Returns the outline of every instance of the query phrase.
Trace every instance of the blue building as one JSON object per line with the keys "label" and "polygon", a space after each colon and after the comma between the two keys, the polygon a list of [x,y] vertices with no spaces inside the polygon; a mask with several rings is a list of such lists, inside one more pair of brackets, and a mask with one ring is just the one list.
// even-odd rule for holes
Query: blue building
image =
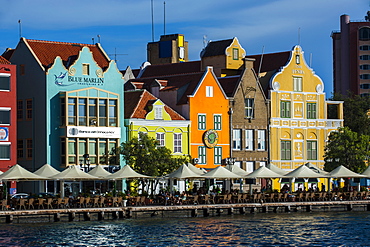
{"label": "blue building", "polygon": [[33,40],[21,38],[16,48],[5,53],[13,64],[17,64],[17,91],[18,143],[26,143],[22,146],[18,146],[18,150],[24,149],[23,156],[18,158],[18,163],[29,170],[34,171],[46,163],[60,170],[70,165],[78,165],[86,170],[98,165],[109,166],[116,165],[116,156],[110,151],[126,139],[126,133],[123,120],[124,116],[124,80],[114,61],[110,60],[100,44],[91,45],[85,44]]}

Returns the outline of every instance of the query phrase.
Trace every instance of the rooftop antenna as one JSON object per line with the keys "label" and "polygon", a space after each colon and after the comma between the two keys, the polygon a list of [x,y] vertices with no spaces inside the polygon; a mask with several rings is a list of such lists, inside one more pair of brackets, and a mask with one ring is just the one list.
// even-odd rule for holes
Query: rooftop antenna
{"label": "rooftop antenna", "polygon": [[258,78],[260,78],[260,73],[263,59],[264,53],[264,47],[265,49],[264,45],[262,48],[262,52],[259,66],[258,73]]}
{"label": "rooftop antenna", "polygon": [[298,29],[298,45],[300,45],[300,26]]}
{"label": "rooftop antenna", "polygon": [[152,42],[154,42],[154,23],[153,8],[153,0],[151,0],[151,17],[152,21],[151,19],[152,23]]}
{"label": "rooftop antenna", "polygon": [[100,43],[100,35],[97,35],[98,39],[98,43]]}
{"label": "rooftop antenna", "polygon": [[118,61],[117,58],[118,55],[129,55],[127,54],[117,54],[116,49],[115,47],[115,51],[114,54],[109,54],[107,55],[112,56],[113,55],[114,56],[114,60],[117,64]]}
{"label": "rooftop antenna", "polygon": [[312,56],[313,56],[311,52],[310,54],[310,58],[309,67],[312,68]]}
{"label": "rooftop antenna", "polygon": [[94,46],[94,38],[92,38],[92,43]]}
{"label": "rooftop antenna", "polygon": [[19,26],[19,36],[21,39],[22,35],[22,31],[21,24],[21,19],[18,20]]}
{"label": "rooftop antenna", "polygon": [[164,0],[164,35],[166,35],[166,3]]}

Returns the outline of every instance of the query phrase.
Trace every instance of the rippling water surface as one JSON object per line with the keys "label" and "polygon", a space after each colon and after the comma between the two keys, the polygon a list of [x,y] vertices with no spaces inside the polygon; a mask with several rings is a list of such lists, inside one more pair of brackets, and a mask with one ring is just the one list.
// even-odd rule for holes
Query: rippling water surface
{"label": "rippling water surface", "polygon": [[159,216],[152,218],[138,218],[119,220],[80,222],[67,222],[22,224],[18,223],[10,224],[0,224],[0,246],[130,246],[370,246],[370,212],[333,212],[317,213],[310,213],[257,214],[236,215],[232,216],[187,218],[163,218]]}

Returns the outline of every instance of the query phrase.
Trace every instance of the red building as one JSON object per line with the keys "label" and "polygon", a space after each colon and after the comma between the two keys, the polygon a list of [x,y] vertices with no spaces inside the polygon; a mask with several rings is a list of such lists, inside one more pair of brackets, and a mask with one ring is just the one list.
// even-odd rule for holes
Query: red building
{"label": "red building", "polygon": [[16,65],[11,65],[9,61],[4,58],[5,57],[0,56],[0,171],[6,171],[10,167],[17,163],[17,111],[16,88]]}

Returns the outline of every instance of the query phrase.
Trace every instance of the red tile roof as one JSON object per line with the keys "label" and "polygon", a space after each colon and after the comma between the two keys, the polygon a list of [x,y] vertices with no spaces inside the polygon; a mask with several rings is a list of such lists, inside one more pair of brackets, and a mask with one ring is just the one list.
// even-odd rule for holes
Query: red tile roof
{"label": "red tile roof", "polygon": [[108,67],[110,61],[103,51],[99,45],[84,44],[78,43],[57,42],[51,41],[34,40],[28,39],[24,39],[25,41],[30,47],[45,68],[49,67],[54,61],[57,56],[60,56],[64,62],[66,66],[69,66],[68,60],[75,59],[83,47],[87,46],[93,54],[94,59],[100,67],[104,69]]}
{"label": "red tile roof", "polygon": [[[145,119],[146,115],[150,112],[148,106],[152,105],[157,98],[146,90],[144,89],[145,90],[127,91],[125,93],[125,97],[124,95],[125,103],[125,119],[136,118],[141,119]],[[170,116],[172,120],[184,120],[186,119],[165,104],[164,106],[165,110]]]}
{"label": "red tile roof", "polygon": [[0,64],[10,64],[10,62],[6,59],[4,57],[0,56]]}

